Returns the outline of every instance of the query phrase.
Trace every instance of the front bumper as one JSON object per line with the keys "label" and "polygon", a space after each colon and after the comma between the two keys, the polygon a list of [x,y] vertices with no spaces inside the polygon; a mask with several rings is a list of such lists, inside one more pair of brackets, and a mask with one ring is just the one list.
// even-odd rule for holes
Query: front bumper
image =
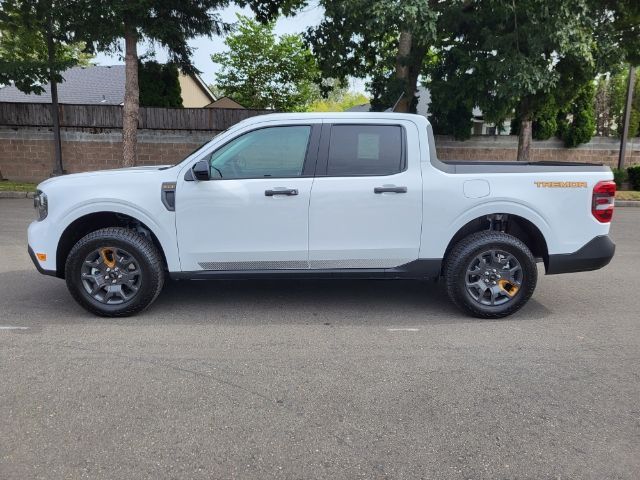
{"label": "front bumper", "polygon": [[[56,239],[60,236],[56,232],[52,231],[52,224],[46,219],[42,221],[33,221],[28,228],[28,251],[31,258],[39,272],[49,275],[55,275],[57,270],[56,265],[56,253],[57,243],[51,240]],[[46,254],[46,260],[38,260],[36,253],[42,253]]]}
{"label": "front bumper", "polygon": [[608,235],[602,235],[594,238],[576,252],[569,254],[557,254],[549,255],[549,259],[546,271],[547,274],[552,274],[571,273],[575,272],[597,270],[607,265],[613,257],[615,252],[615,245]]}
{"label": "front bumper", "polygon": [[31,259],[39,272],[43,274],[53,276],[57,276],[56,271],[54,270],[47,270],[42,267],[35,254],[31,246],[28,246],[28,252]]}

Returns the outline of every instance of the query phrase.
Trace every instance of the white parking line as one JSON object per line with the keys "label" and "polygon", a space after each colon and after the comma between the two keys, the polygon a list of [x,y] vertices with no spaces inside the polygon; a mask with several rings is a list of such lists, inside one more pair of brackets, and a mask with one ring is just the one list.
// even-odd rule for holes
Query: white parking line
{"label": "white parking line", "polygon": [[0,326],[0,330],[25,330],[29,329],[29,327],[17,326]]}
{"label": "white parking line", "polygon": [[420,329],[418,328],[387,328],[387,331],[394,332],[400,331],[415,332],[420,331]]}

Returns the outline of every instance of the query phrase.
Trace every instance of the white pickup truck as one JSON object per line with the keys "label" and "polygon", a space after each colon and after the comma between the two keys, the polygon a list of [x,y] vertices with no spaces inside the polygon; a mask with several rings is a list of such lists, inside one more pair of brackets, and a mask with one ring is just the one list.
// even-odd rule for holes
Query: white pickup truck
{"label": "white pickup truck", "polygon": [[547,275],[598,269],[609,263],[616,247],[608,236],[614,206],[615,186],[610,168],[601,165],[556,163],[444,162],[437,159],[431,127],[426,119],[417,115],[378,113],[277,114],[255,117],[234,125],[176,165],[81,173],[50,179],[40,184],[34,201],[38,217],[28,228],[29,252],[39,272],[65,279],[72,296],[89,311],[106,316],[124,316],[136,313],[149,306],[160,293],[166,276],[175,279],[286,278],[357,278],[422,279],[443,277],[449,297],[462,310],[479,317],[494,318],[510,315],[525,304],[535,289],[538,272],[536,262],[543,262]]}

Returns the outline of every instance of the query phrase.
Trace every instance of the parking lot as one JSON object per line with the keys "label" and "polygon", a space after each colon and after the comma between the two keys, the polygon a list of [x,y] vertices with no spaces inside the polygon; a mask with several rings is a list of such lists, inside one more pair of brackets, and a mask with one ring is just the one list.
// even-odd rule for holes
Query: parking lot
{"label": "parking lot", "polygon": [[0,478],[197,479],[512,478],[639,478],[640,470],[640,208],[617,208],[612,233],[618,251],[611,265],[597,272],[541,277],[534,297],[520,313],[503,320],[480,321],[463,316],[449,304],[440,285],[400,281],[169,282],[157,302],[141,316],[117,320],[92,317],[73,302],[63,281],[38,274],[26,252],[26,229],[33,216],[30,200],[0,200],[0,208]]}

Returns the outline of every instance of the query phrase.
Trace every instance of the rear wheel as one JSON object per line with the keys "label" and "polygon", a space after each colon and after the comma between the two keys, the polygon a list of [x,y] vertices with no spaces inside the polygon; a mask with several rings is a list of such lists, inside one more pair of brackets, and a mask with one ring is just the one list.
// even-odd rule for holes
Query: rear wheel
{"label": "rear wheel", "polygon": [[445,276],[447,292],[450,298],[458,307],[474,316],[482,318],[499,318],[512,314],[526,304],[534,291],[537,281],[537,269],[535,259],[526,245],[517,238],[502,232],[486,231],[473,234],[461,240],[449,253],[445,262]]}
{"label": "rear wheel", "polygon": [[103,316],[129,316],[144,310],[153,302],[162,289],[164,278],[163,262],[152,241],[140,233],[129,229],[112,227],[95,231],[82,238],[72,249],[67,258],[65,269],[65,276],[68,288],[75,300],[92,313]]}

